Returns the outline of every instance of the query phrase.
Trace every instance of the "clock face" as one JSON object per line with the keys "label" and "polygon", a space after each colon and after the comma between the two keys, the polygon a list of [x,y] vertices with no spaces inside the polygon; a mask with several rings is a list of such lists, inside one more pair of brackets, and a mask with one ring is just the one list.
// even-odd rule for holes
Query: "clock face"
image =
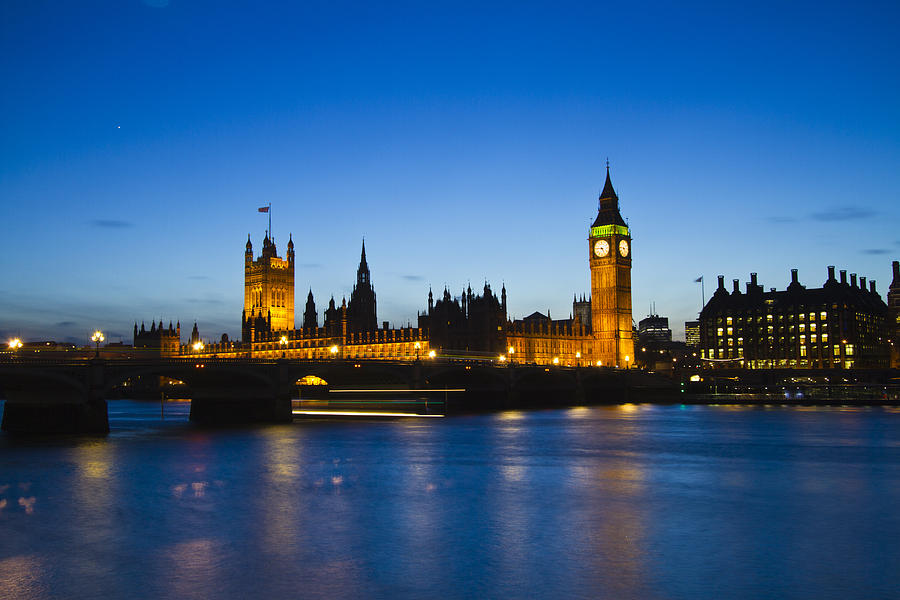
{"label": "clock face", "polygon": [[622,257],[627,257],[629,252],[629,245],[627,240],[621,240],[618,246],[619,252]]}
{"label": "clock face", "polygon": [[608,241],[602,239],[595,242],[593,249],[594,253],[597,257],[604,257],[608,255],[610,248]]}

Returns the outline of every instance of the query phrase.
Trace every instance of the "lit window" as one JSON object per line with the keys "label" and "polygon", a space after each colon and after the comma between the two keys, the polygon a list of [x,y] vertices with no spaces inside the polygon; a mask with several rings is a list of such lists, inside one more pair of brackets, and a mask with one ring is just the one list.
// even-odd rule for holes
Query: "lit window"
{"label": "lit window", "polygon": [[811,334],[810,337],[810,342],[814,344],[817,342],[817,335],[815,334]]}
{"label": "lit window", "polygon": [[846,356],[853,356],[854,354],[854,345],[852,344],[847,344],[846,347],[846,353],[845,351]]}
{"label": "lit window", "polygon": [[728,327],[727,329],[727,333],[729,336],[733,335],[733,327]]}
{"label": "lit window", "polygon": [[805,313],[801,313],[798,315],[798,319],[801,321],[804,321],[806,316]]}
{"label": "lit window", "polygon": [[730,317],[726,317],[726,324],[728,325],[732,325],[732,317],[728,316]]}
{"label": "lit window", "polygon": [[834,345],[833,348],[833,354],[835,357],[839,357],[840,355],[840,346],[838,345]]}
{"label": "lit window", "polygon": [[828,341],[828,335],[827,333],[823,333],[821,336],[821,339],[822,343],[827,343]]}

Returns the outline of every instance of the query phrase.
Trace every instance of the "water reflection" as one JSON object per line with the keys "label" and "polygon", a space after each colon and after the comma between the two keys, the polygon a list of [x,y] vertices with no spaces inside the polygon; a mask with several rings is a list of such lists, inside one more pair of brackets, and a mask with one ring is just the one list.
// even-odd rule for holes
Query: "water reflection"
{"label": "water reflection", "polygon": [[0,559],[0,598],[22,600],[45,597],[48,591],[43,581],[44,567],[42,560],[38,556],[30,555],[28,556],[16,556]]}

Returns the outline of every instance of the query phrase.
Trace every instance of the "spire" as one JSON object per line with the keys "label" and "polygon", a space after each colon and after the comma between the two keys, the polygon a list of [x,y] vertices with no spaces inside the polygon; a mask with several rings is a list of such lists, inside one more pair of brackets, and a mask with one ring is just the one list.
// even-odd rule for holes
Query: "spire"
{"label": "spire", "polygon": [[607,168],[605,183],[599,197],[601,200],[606,199],[615,199],[618,203],[618,198],[616,193],[611,182],[609,167],[609,161],[607,160],[606,170]]}
{"label": "spire", "polygon": [[607,172],[604,186],[599,196],[599,203],[598,214],[591,227],[607,225],[614,225],[627,226],[619,211],[619,200],[611,182],[609,167],[607,163]]}

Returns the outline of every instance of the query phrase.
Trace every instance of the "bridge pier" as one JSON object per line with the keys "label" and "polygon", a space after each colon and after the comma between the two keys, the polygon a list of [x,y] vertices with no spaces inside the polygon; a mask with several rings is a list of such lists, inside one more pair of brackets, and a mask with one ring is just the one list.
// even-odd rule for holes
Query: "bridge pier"
{"label": "bridge pier", "polygon": [[[91,434],[104,435],[109,433],[109,426],[107,404],[104,395],[104,360],[91,360],[86,375],[77,387],[45,379],[38,374],[23,371],[20,376],[7,382],[4,388],[6,398],[0,430],[13,434]],[[39,381],[40,385],[35,385],[35,380]]]}
{"label": "bridge pier", "polygon": [[294,388],[294,380],[290,375],[288,361],[282,359],[277,361],[273,388],[260,390],[259,387],[247,388],[227,388],[206,387],[196,389],[192,398],[189,419],[198,425],[222,425],[264,423],[288,423],[292,421],[292,396]]}

